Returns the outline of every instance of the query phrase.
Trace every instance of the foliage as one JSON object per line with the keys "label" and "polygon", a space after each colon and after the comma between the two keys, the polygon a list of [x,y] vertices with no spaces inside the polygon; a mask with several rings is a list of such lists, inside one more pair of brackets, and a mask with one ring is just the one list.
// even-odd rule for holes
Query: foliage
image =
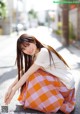
{"label": "foliage", "polygon": [[[74,33],[74,31],[73,26],[71,22],[69,22],[69,39],[75,39],[76,37]],[[54,32],[58,35],[62,35],[62,23],[60,22],[58,22],[58,30],[57,30]]]}
{"label": "foliage", "polygon": [[58,29],[62,29],[62,23],[60,22],[58,22]]}
{"label": "foliage", "polygon": [[62,31],[58,29],[58,30],[53,31],[58,35],[62,35]]}
{"label": "foliage", "polygon": [[75,37],[73,26],[71,22],[69,24],[69,38],[71,39],[75,39],[76,35]]}
{"label": "foliage", "polygon": [[31,18],[37,18],[37,14],[35,10],[34,12],[34,9],[32,9],[27,13],[33,17]]}
{"label": "foliage", "polygon": [[5,1],[0,0],[0,18],[4,19],[5,17],[6,19],[6,6],[4,2]]}
{"label": "foliage", "polygon": [[58,22],[58,30],[53,31],[58,35],[62,35],[62,23],[60,22]]}
{"label": "foliage", "polygon": [[50,17],[50,19],[53,23],[55,21],[55,17]]}

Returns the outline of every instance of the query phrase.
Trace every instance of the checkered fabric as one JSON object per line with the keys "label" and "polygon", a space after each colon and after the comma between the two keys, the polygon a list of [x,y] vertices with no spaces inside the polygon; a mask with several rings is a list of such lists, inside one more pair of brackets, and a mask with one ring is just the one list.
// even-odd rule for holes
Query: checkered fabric
{"label": "checkered fabric", "polygon": [[26,83],[26,84],[19,96],[18,99],[20,102],[24,107],[25,108],[29,108],[38,110],[44,112],[57,112],[59,110],[63,111],[65,113],[69,113],[74,109],[75,103],[75,97],[74,92],[75,92],[74,88],[73,90],[68,90],[66,87],[59,79],[52,75],[40,69],[38,70],[28,78],[28,83]]}

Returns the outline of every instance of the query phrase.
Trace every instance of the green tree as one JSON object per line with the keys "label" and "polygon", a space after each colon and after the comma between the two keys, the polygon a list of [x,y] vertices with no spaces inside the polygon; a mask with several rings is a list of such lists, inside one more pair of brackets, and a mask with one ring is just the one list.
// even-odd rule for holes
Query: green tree
{"label": "green tree", "polygon": [[31,18],[37,18],[37,12],[33,9],[32,9],[27,13],[33,17]]}
{"label": "green tree", "polygon": [[4,2],[5,1],[0,0],[0,18],[5,19],[6,17],[6,9],[7,11],[6,6]]}

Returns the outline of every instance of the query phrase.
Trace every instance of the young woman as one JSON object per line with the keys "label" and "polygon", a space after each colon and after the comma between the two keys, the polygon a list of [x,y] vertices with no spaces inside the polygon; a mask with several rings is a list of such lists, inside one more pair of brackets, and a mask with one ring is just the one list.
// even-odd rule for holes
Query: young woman
{"label": "young woman", "polygon": [[18,76],[15,80],[10,86],[5,96],[4,102],[7,104],[9,104],[15,93],[20,87],[20,94],[18,98],[18,99],[22,104],[24,108],[30,108],[38,110],[44,112],[56,112],[59,110],[60,110],[65,113],[69,113],[74,110],[75,104],[75,84],[74,79],[71,73],[71,71],[68,65],[62,57],[51,47],[47,45],[45,45],[39,42],[34,36],[30,36],[26,34],[23,34],[18,38],[17,43],[17,60]]}

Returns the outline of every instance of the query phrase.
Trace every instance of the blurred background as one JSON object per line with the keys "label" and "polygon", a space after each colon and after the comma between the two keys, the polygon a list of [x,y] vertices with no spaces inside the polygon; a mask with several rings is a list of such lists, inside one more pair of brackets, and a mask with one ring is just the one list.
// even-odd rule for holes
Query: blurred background
{"label": "blurred background", "polygon": [[[55,3],[55,0],[0,0],[0,35],[8,35],[15,31],[18,33],[19,31],[23,30],[27,30],[29,28],[36,27],[40,25],[42,26],[46,26],[50,27],[53,31],[54,32],[58,35],[60,35],[64,37],[66,41],[65,43],[68,45],[75,40],[80,40],[80,32],[79,34],[80,28],[80,4],[76,3],[65,4]],[[57,0],[60,1],[65,1],[63,0]],[[69,0],[72,1],[74,0]],[[80,0],[76,0],[78,1]]]}
{"label": "blurred background", "polygon": [[[35,0],[0,0],[0,29],[2,29],[0,33],[1,34],[9,34],[14,31],[18,31],[23,29],[25,30],[31,27],[35,27],[39,25],[44,25],[48,26],[50,23],[51,21],[53,24],[54,18],[56,18],[55,21],[58,21],[56,15],[56,13],[58,13],[57,9],[56,5],[57,6],[56,4],[54,5],[52,0],[37,0],[39,1]],[[4,26],[8,25],[6,29]],[[57,15],[58,17],[58,14]]]}

